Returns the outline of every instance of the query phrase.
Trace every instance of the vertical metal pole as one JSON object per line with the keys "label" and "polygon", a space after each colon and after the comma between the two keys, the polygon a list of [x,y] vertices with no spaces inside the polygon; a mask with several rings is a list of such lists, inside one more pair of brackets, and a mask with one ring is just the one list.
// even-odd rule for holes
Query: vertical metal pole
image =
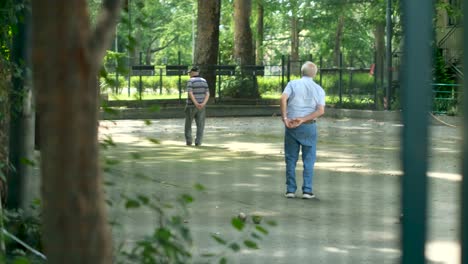
{"label": "vertical metal pole", "polygon": [[[119,59],[120,58],[116,57],[116,62],[115,60],[116,65],[115,74],[115,89],[114,93],[117,94],[118,94],[119,86],[119,73],[118,71]],[[119,50],[118,47],[118,33],[117,35],[118,26],[116,27],[115,42],[115,51],[117,54]]]}
{"label": "vertical metal pole", "polygon": [[282,55],[281,60],[281,88],[283,92],[285,87],[284,83],[285,67],[285,55]]}
{"label": "vertical metal pole", "polygon": [[[181,83],[181,73],[179,70],[178,77],[179,77],[178,82],[179,97],[179,101],[181,101],[182,96]],[[178,65],[181,65],[181,51],[178,51]]]}
{"label": "vertical metal pole", "polygon": [[[138,91],[139,95],[139,100],[142,100],[142,94],[143,90],[142,79],[141,71],[140,70],[139,77],[139,87]],[[141,65],[143,64],[142,59],[142,53],[140,50],[139,57],[139,64]]]}
{"label": "vertical metal pole", "polygon": [[[468,264],[468,78],[467,80],[468,72],[468,53],[465,48],[463,58],[464,62],[463,63],[464,76],[463,103],[463,117],[464,121],[463,134],[463,158],[462,162],[463,178],[462,183],[461,206],[461,219],[460,223],[461,227],[461,244],[462,264]],[[468,31],[467,26],[466,19],[468,15],[468,5],[465,0],[462,4],[463,6],[463,31],[464,29],[463,36],[464,48],[468,43]]]}
{"label": "vertical metal pole", "polygon": [[386,49],[387,69],[387,87],[386,91],[387,105],[387,110],[391,110],[392,96],[392,90],[391,92],[392,86],[392,33],[393,29],[392,22],[392,1],[394,0],[387,0],[386,19],[386,37],[387,45]]}
{"label": "vertical metal pole", "polygon": [[[130,97],[131,93],[131,76],[132,72],[131,67],[132,67],[131,62],[131,53],[132,47],[130,47],[130,43],[129,42],[128,49],[128,61],[127,59],[128,65],[128,97]],[[132,28],[131,17],[131,0],[128,0],[128,18],[129,22],[128,37],[128,41],[130,42]]]}
{"label": "vertical metal pole", "polygon": [[340,51],[339,60],[339,104],[341,107],[342,103],[342,90],[343,74],[342,70],[343,66],[343,56],[341,52]]}
{"label": "vertical metal pole", "polygon": [[319,82],[321,87],[322,85],[322,77],[323,73],[322,69],[323,65],[323,58],[324,57],[320,56],[320,67],[319,65],[320,69],[320,77]]}
{"label": "vertical metal pole", "polygon": [[162,75],[163,70],[162,68],[158,69],[160,70],[159,73],[159,81],[160,95],[162,95],[163,84]]}
{"label": "vertical metal pole", "polygon": [[377,110],[378,106],[377,97],[378,85],[378,81],[377,75],[378,71],[377,60],[377,52],[374,52],[374,74],[373,72],[374,80],[374,110]]}
{"label": "vertical metal pole", "polygon": [[404,174],[402,180],[402,211],[403,215],[402,228],[402,264],[411,264],[426,263],[425,254],[427,215],[427,191],[428,145],[429,123],[428,114],[430,107],[432,56],[432,51],[430,43],[433,39],[433,27],[432,23],[434,12],[434,1],[420,0],[402,1],[403,11],[404,46],[402,90],[403,114],[402,162]]}
{"label": "vertical metal pole", "polygon": [[290,80],[290,76],[291,64],[291,60],[290,55],[288,55],[287,68],[287,81],[289,84]]}

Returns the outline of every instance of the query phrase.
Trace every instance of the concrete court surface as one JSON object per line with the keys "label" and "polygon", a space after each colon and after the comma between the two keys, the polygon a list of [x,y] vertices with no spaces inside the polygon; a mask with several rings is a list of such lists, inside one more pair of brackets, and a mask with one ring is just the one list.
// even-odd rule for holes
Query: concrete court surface
{"label": "concrete court surface", "polygon": [[[179,194],[192,193],[196,200],[190,207],[188,223],[194,238],[193,252],[195,256],[205,253],[224,251],[209,235],[217,234],[226,239],[239,239],[239,234],[230,226],[230,219],[240,212],[260,215],[278,222],[278,227],[269,228],[270,234],[259,243],[260,250],[244,250],[236,254],[226,251],[231,263],[398,263],[400,255],[399,244],[400,163],[399,156],[401,125],[397,123],[355,119],[320,119],[318,123],[319,131],[318,155],[314,179],[314,191],[320,200],[287,199],[283,197],[285,186],[283,150],[283,125],[278,117],[256,118],[212,118],[207,120],[203,148],[186,147],[183,135],[183,119],[154,120],[148,125],[141,121],[102,121],[100,131],[101,137],[111,136],[118,146],[102,152],[104,157],[122,161],[115,166],[120,173],[106,173],[106,180],[112,180],[117,184],[109,189],[108,196],[114,203],[110,210],[111,217],[122,223],[122,228],[114,231],[116,240],[131,243],[142,236],[151,234],[157,222],[157,215],[146,209],[127,211],[118,206],[122,194],[130,196],[137,194],[156,195],[164,202],[172,202]],[[460,130],[449,127],[431,126],[430,187],[429,238],[426,255],[430,263],[459,263],[458,228],[460,169]],[[300,162],[297,169],[298,195],[302,182],[302,170]],[[200,193],[193,189],[195,182],[204,185],[206,190]],[[142,157],[134,161],[128,156],[136,152]],[[157,138],[161,144],[151,143],[147,138]]]}

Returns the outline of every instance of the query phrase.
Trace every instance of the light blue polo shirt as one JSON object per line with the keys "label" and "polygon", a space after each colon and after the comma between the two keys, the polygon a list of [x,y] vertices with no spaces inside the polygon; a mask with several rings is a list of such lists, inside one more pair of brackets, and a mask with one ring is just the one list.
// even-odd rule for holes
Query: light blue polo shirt
{"label": "light blue polo shirt", "polygon": [[287,94],[288,96],[287,115],[289,119],[297,118],[306,116],[316,111],[319,105],[325,106],[325,92],[321,86],[316,83],[311,77],[304,76],[300,79],[291,81],[289,82],[284,90],[283,94]]}

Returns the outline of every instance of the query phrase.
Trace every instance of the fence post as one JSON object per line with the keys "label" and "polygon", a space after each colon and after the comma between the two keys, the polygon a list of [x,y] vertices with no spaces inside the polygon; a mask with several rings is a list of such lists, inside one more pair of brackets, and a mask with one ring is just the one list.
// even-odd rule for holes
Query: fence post
{"label": "fence post", "polygon": [[162,95],[163,82],[162,77],[162,73],[163,69],[161,68],[160,67],[159,80],[159,85],[160,91],[160,95]]}
{"label": "fence post", "polygon": [[[181,82],[181,76],[179,71],[178,79],[178,83],[179,97],[179,98],[180,103],[182,99]],[[181,65],[181,51],[178,51],[178,65]]]}
{"label": "fence post", "polygon": [[324,57],[320,56],[320,67],[319,65],[320,69],[320,76],[319,83],[321,87],[322,85],[322,77],[323,73],[322,69],[323,65],[323,58]]}
{"label": "fence post", "polygon": [[377,97],[378,97],[377,93],[378,89],[377,75],[378,71],[377,60],[377,52],[374,52],[374,67],[373,71],[374,81],[374,110],[377,110],[378,106]]}
{"label": "fence post", "polygon": [[[463,169],[462,167],[463,173],[462,183],[461,202],[462,202],[461,207],[460,231],[461,233],[460,237],[461,243],[461,264],[468,264],[468,194],[468,124],[468,79],[467,81],[468,73],[468,52],[465,51],[463,56],[464,83],[463,88],[463,117],[464,121],[463,132],[463,151],[462,149],[463,157]],[[463,4],[463,16],[464,20],[463,35],[463,42],[465,47],[468,42],[468,28],[467,30],[468,23],[466,23],[468,15],[468,5],[465,0]]]}
{"label": "fence post", "polygon": [[[138,90],[139,96],[139,100],[142,100],[142,89],[143,91],[142,78],[141,72],[140,70],[139,77],[139,86]],[[140,50],[139,55],[139,63],[140,65],[144,64],[142,62],[142,53]]]}
{"label": "fence post", "polygon": [[403,17],[404,39],[404,55],[402,87],[403,113],[402,150],[402,163],[404,172],[401,185],[402,191],[401,203],[403,216],[401,229],[402,253],[401,264],[426,263],[425,252],[427,216],[427,201],[428,195],[427,190],[428,146],[430,98],[431,89],[430,85],[432,74],[432,51],[431,46],[427,45],[433,38],[432,21],[434,17],[434,1],[420,0],[402,1],[403,13],[407,15]]}
{"label": "fence post", "polygon": [[342,90],[343,74],[342,70],[343,64],[343,57],[341,52],[340,51],[339,60],[339,102],[340,108],[342,105]]}
{"label": "fence post", "polygon": [[285,55],[282,55],[281,58],[281,88],[283,92],[285,87],[284,83],[285,67]]}
{"label": "fence post", "polygon": [[287,81],[289,84],[290,80],[290,77],[291,63],[290,55],[288,55],[287,70]]}

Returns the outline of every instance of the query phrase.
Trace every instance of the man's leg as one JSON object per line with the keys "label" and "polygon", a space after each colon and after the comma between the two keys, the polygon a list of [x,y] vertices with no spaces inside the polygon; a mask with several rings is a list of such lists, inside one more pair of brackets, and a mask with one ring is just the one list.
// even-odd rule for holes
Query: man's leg
{"label": "man's leg", "polygon": [[195,108],[190,106],[186,106],[185,111],[185,137],[187,145],[191,145],[192,143],[192,130],[193,112]]}
{"label": "man's leg", "polygon": [[286,129],[285,136],[284,148],[286,165],[286,193],[295,193],[297,188],[296,181],[296,177],[295,172],[299,154],[300,146],[299,142],[288,132],[288,129]]}
{"label": "man's leg", "polygon": [[196,124],[197,126],[197,130],[195,142],[196,145],[199,146],[202,144],[203,137],[205,124],[206,111],[206,107],[202,109],[197,111],[197,113],[195,117]]}
{"label": "man's leg", "polygon": [[312,126],[310,133],[311,137],[309,141],[310,145],[302,145],[302,157],[304,169],[303,172],[303,185],[302,189],[303,193],[312,193],[312,189],[314,170],[314,166],[316,159],[316,149],[317,139],[316,126]]}

